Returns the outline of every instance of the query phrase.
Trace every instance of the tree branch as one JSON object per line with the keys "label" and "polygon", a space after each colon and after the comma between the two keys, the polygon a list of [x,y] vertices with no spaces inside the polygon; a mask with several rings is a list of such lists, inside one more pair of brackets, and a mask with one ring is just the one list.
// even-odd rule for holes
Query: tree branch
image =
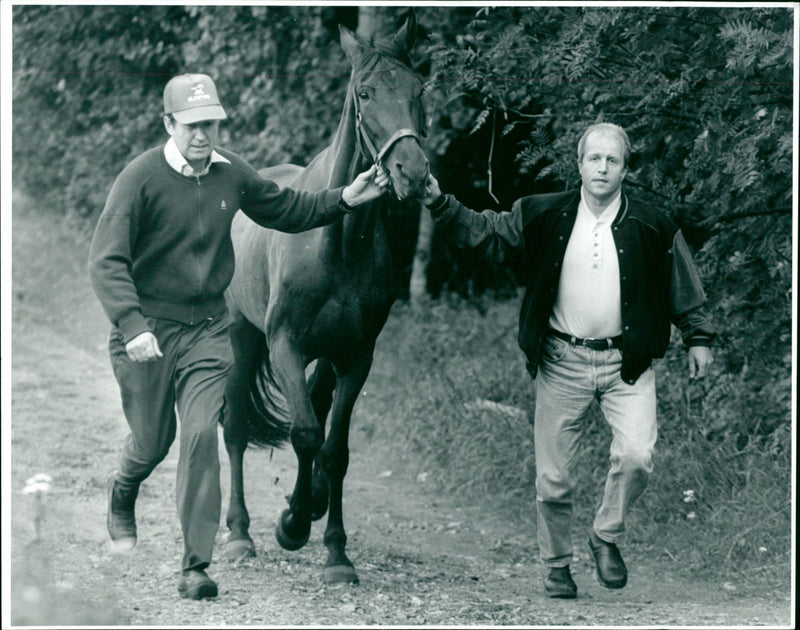
{"label": "tree branch", "polygon": [[735,213],[712,219],[717,223],[727,223],[742,219],[756,217],[787,214],[792,212],[792,206],[786,205],[765,210],[737,213]]}

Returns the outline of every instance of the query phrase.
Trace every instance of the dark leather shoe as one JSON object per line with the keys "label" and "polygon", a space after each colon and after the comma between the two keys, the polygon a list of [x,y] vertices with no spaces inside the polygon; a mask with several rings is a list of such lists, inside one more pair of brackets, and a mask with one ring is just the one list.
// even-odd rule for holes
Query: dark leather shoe
{"label": "dark leather shoe", "polygon": [[547,595],[552,598],[562,598],[569,599],[576,598],[577,594],[577,587],[571,576],[569,565],[564,567],[554,567],[549,569],[548,573],[544,579],[544,588]]}
{"label": "dark leather shoe", "polygon": [[184,571],[178,585],[178,590],[182,598],[194,599],[196,600],[216,597],[218,593],[218,588],[216,583],[201,569],[192,569]]}
{"label": "dark leather shoe", "polygon": [[108,505],[107,508],[107,527],[110,538],[116,551],[125,552],[132,550],[135,546],[137,542],[137,531],[135,517],[135,513],[133,509],[124,509],[119,506],[119,501],[115,499],[114,487],[115,483],[115,475],[112,473],[107,482]]}
{"label": "dark leather shoe", "polygon": [[593,555],[596,564],[598,581],[604,586],[610,589],[619,589],[624,587],[627,582],[627,570],[619,550],[615,544],[604,541],[593,532],[590,535],[588,543]]}

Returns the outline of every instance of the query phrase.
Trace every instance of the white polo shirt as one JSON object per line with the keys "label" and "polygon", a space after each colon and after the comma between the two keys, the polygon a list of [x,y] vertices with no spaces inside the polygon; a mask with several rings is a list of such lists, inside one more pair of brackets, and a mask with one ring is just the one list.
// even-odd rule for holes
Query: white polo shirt
{"label": "white polo shirt", "polygon": [[621,190],[599,217],[595,217],[585,202],[582,188],[576,219],[565,253],[555,302],[549,322],[551,327],[579,338],[602,338],[620,335],[622,331],[619,265],[611,225],[619,210],[621,202]]}

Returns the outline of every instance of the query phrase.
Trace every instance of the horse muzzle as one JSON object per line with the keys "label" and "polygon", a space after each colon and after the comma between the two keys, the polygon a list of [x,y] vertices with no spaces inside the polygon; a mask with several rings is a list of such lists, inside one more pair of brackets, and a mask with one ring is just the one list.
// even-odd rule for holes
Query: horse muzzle
{"label": "horse muzzle", "polygon": [[415,134],[402,137],[392,146],[390,151],[385,152],[382,161],[376,162],[388,175],[392,189],[398,200],[413,199],[420,199],[425,196],[425,192],[429,171],[429,163],[418,138]]}

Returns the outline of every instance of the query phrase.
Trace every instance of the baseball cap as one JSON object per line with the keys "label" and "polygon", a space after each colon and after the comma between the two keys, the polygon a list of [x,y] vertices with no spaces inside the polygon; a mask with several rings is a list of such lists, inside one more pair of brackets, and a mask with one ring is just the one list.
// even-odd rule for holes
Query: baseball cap
{"label": "baseball cap", "polygon": [[165,114],[172,114],[177,121],[183,124],[191,124],[206,120],[220,120],[228,118],[220,103],[214,81],[206,74],[183,74],[173,77],[164,88],[164,108]]}

